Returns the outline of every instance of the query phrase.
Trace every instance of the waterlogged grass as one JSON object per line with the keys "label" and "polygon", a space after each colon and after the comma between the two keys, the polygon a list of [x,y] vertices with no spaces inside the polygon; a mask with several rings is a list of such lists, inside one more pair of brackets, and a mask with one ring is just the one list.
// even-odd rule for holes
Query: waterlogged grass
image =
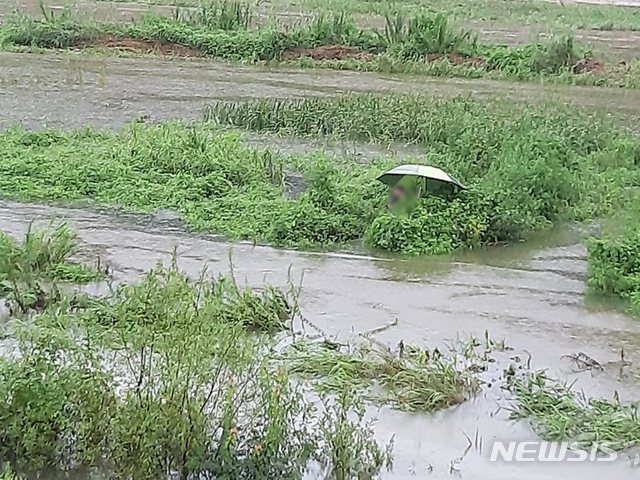
{"label": "waterlogged grass", "polygon": [[588,258],[588,284],[591,291],[599,295],[619,297],[628,302],[631,310],[635,313],[640,312],[640,232],[637,206],[639,202],[633,201],[624,217],[622,227],[616,226],[609,228],[599,237],[589,239],[587,244]]}
{"label": "waterlogged grass", "polygon": [[[124,329],[131,328],[144,328],[160,332],[175,328],[182,328],[180,324],[204,323],[207,318],[213,318],[219,323],[243,326],[251,331],[271,333],[283,331],[290,328],[294,310],[292,299],[287,294],[269,285],[260,291],[255,291],[248,287],[240,288],[232,275],[221,275],[212,279],[204,274],[194,281],[178,273],[177,269],[174,265],[170,270],[159,269],[149,272],[142,282],[135,284],[123,284],[99,302],[89,302],[86,310],[82,315],[83,323]],[[175,298],[181,299],[176,303]]]}
{"label": "waterlogged grass", "polygon": [[70,257],[77,252],[76,234],[63,224],[55,228],[35,230],[30,228],[21,243],[0,230],[0,296],[4,297],[12,311],[27,313],[33,309],[41,309],[54,302],[59,294],[55,285],[56,281],[79,283],[86,283],[104,278],[104,273],[88,266],[70,261]]}
{"label": "waterlogged grass", "polygon": [[551,381],[542,372],[515,379],[511,388],[517,398],[517,403],[512,414],[512,418],[527,419],[539,436],[548,441],[576,441],[588,448],[596,443],[607,443],[609,447],[618,450],[623,450],[640,445],[640,423],[638,419],[638,403],[622,404],[614,400],[588,399],[579,393],[573,391],[566,385]]}
{"label": "waterlogged grass", "polygon": [[[361,238],[368,223],[384,203],[384,188],[375,181],[377,170],[371,166],[341,165],[323,154],[284,157],[268,150],[262,151],[243,145],[237,134],[218,134],[202,124],[190,127],[175,122],[151,127],[135,124],[118,133],[85,129],[68,133],[7,131],[0,140],[6,148],[7,162],[3,163],[0,193],[24,200],[56,200],[71,201],[89,198],[103,204],[118,205],[137,212],[168,208],[181,212],[188,226],[197,231],[220,233],[232,238],[246,238],[286,245],[338,244]],[[309,186],[308,190],[294,200],[287,197],[285,167],[302,171]]]}
{"label": "waterlogged grass", "polygon": [[[395,251],[446,251],[466,244],[471,245],[511,239],[563,220],[582,220],[612,214],[626,199],[626,188],[637,183],[636,168],[640,147],[635,136],[606,121],[567,109],[553,106],[514,108],[504,105],[489,107],[467,99],[436,100],[421,96],[348,95],[343,97],[294,100],[265,99],[243,102],[219,102],[208,107],[206,119],[220,124],[287,135],[336,137],[341,139],[382,142],[400,141],[425,147],[426,163],[437,166],[454,175],[471,188],[451,203],[432,197],[407,218],[388,214],[376,217],[367,234],[371,245]],[[603,180],[595,183],[595,176]]]}
{"label": "waterlogged grass", "polygon": [[272,353],[274,346],[272,337],[247,334],[246,323],[261,324],[262,312],[252,313],[257,303],[272,316],[279,316],[283,307],[247,290],[236,302],[244,305],[244,322],[228,321],[227,293],[215,287],[222,279],[190,279],[177,269],[175,262],[168,268],[158,267],[141,281],[107,297],[89,300],[63,299],[28,322],[15,325],[16,348],[0,359],[0,461],[11,461],[18,471],[36,474],[47,469],[87,468],[110,472],[115,478],[158,479],[172,471],[184,478],[197,474],[213,478],[266,478],[299,479],[316,462],[340,479],[374,478],[382,468],[391,466],[391,444],[383,446],[374,439],[371,424],[365,421],[361,403],[345,388],[336,401],[322,395],[323,415],[316,406],[303,401],[303,386],[290,380],[287,370]]}
{"label": "waterlogged grass", "polygon": [[71,262],[70,257],[77,253],[77,234],[70,229],[64,223],[55,228],[35,229],[30,228],[20,243],[4,232],[0,232],[0,274],[6,279],[33,276],[47,280],[58,280],[76,283],[86,283],[101,278],[101,273],[85,265]]}
{"label": "waterlogged grass", "polygon": [[464,402],[475,395],[479,389],[478,380],[465,363],[469,360],[462,355],[454,354],[441,354],[437,349],[431,350],[408,347],[397,356],[389,352],[379,352],[366,344],[344,351],[340,346],[329,343],[305,343],[299,342],[291,347],[283,356],[289,367],[290,372],[319,382],[322,387],[332,391],[340,391],[349,386],[367,390],[375,385],[381,388],[382,392],[378,394],[369,394],[373,400],[392,405],[396,408],[406,411],[422,411],[431,412]]}
{"label": "waterlogged grass", "polygon": [[[187,225],[196,231],[219,233],[234,239],[243,238],[279,245],[301,246],[338,245],[365,240],[370,247],[413,254],[449,252],[456,249],[525,238],[528,233],[565,221],[580,221],[613,214],[627,202],[628,187],[637,185],[640,147],[636,136],[606,120],[552,105],[518,108],[505,105],[487,107],[468,99],[435,100],[425,97],[359,95],[325,99],[293,100],[262,100],[244,103],[224,102],[210,106],[207,116],[211,122],[285,134],[324,135],[350,140],[401,141],[422,145],[427,153],[423,159],[403,159],[403,163],[426,163],[440,167],[457,177],[470,188],[451,201],[433,197],[423,200],[409,216],[385,212],[387,189],[374,179],[399,161],[388,159],[362,164],[334,158],[321,153],[287,156],[246,146],[235,133],[216,133],[213,124],[186,126],[177,122],[155,125],[134,124],[117,133],[83,128],[69,132],[8,130],[0,138],[5,148],[5,160],[0,166],[0,194],[24,200],[76,201],[88,198],[101,204],[117,205],[133,211],[175,210],[181,213]],[[301,171],[308,189],[295,198],[289,195],[288,175]]]}
{"label": "waterlogged grass", "polygon": [[[91,46],[105,38],[129,38],[177,44],[217,59],[248,62],[265,62],[287,58],[291,49],[303,49],[329,45],[340,45],[355,48],[369,55],[367,59],[336,60],[316,62],[310,59],[295,61],[300,65],[375,71],[385,71],[453,76],[488,77],[516,80],[544,79],[555,82],[635,87],[637,83],[635,66],[598,76],[588,73],[573,75],[572,66],[584,55],[569,37],[517,47],[483,45],[470,33],[452,28],[447,17],[441,14],[429,15],[422,13],[410,18],[400,13],[386,15],[385,29],[361,28],[346,14],[321,15],[300,25],[284,28],[273,22],[256,29],[250,28],[250,12],[241,4],[232,2],[204,6],[193,12],[178,13],[172,18],[148,15],[137,23],[100,23],[77,19],[67,12],[57,17],[45,12],[44,20],[21,15],[10,17],[0,26],[0,45],[4,48],[66,48]],[[446,59],[434,60],[439,55],[454,55],[453,64]]]}

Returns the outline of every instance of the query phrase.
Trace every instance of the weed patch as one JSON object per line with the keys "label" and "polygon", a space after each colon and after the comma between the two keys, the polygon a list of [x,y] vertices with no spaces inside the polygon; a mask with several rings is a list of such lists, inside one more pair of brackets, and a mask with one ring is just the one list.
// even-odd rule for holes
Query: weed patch
{"label": "weed patch", "polygon": [[[607,120],[550,105],[539,107],[485,106],[468,99],[435,100],[428,97],[349,95],[332,99],[272,100],[216,103],[207,109],[209,123],[189,126],[172,122],[151,126],[135,123],[116,133],[83,128],[69,132],[8,130],[0,136],[7,156],[0,168],[0,194],[23,200],[52,200],[77,201],[89,198],[101,204],[114,205],[141,212],[169,209],[180,212],[188,227],[196,231],[222,234],[232,239],[247,239],[279,245],[298,246],[340,245],[365,240],[371,247],[412,254],[449,252],[456,249],[526,238],[528,233],[565,221],[580,221],[610,215],[624,204],[629,188],[638,184],[636,161],[638,146],[635,136]],[[427,197],[413,214],[398,217],[384,211],[388,189],[374,179],[398,162],[388,158],[364,164],[341,161],[319,152],[289,156],[245,146],[237,134],[216,132],[214,124],[296,135],[324,135],[342,139],[386,142],[399,141],[422,145],[428,153],[424,159],[404,159],[404,163],[426,163],[443,168],[471,188],[451,202]],[[291,171],[300,171],[308,188],[294,199],[287,196],[287,172]]]}
{"label": "weed patch", "polygon": [[29,230],[20,244],[4,232],[0,232],[0,295],[7,296],[11,310],[26,313],[31,310],[41,310],[60,298],[55,282],[86,283],[104,278],[104,273],[82,264],[70,262],[70,258],[76,251],[76,234],[63,224],[53,229]]}
{"label": "weed patch", "polygon": [[587,399],[582,395],[571,390],[568,386],[551,381],[541,372],[513,380],[512,388],[517,398],[517,404],[512,414],[513,418],[527,419],[538,434],[544,439],[550,441],[576,441],[587,446],[597,443],[607,442],[612,449],[623,450],[640,445],[640,424],[638,420],[638,403],[627,404],[601,399]]}
{"label": "weed patch", "polygon": [[[316,463],[339,478],[358,480],[365,473],[374,477],[382,468],[391,466],[391,449],[375,442],[370,424],[364,422],[360,402],[346,391],[335,402],[323,396],[324,416],[320,415],[314,405],[303,401],[303,386],[290,381],[287,369],[272,353],[274,346],[270,337],[246,334],[246,324],[260,324],[264,311],[255,311],[256,304],[277,315],[282,305],[265,304],[265,297],[246,290],[233,307],[229,306],[227,289],[218,288],[222,279],[190,279],[178,271],[175,262],[167,269],[158,267],[139,283],[125,287],[111,296],[72,306],[67,301],[34,317],[34,322],[16,326],[16,349],[0,359],[0,460],[12,462],[19,471],[39,472],[47,468],[67,470],[81,467],[106,469],[119,478],[156,479],[171,471],[185,477],[198,474],[218,478],[275,478],[300,479],[308,468]],[[244,306],[241,320],[228,317],[240,301]]]}
{"label": "weed patch", "polygon": [[[223,60],[250,62],[278,61],[306,55],[317,60],[329,60],[321,66],[370,70],[383,70],[393,63],[395,71],[431,73],[442,75],[484,76],[499,72],[499,77],[515,80],[527,80],[550,77],[562,82],[574,82],[574,67],[584,56],[569,37],[518,47],[483,45],[469,32],[454,30],[444,14],[429,15],[422,13],[409,18],[401,13],[386,15],[386,25],[383,31],[359,28],[353,19],[344,13],[321,15],[303,24],[283,29],[272,22],[257,29],[251,28],[249,7],[238,2],[213,2],[194,10],[177,11],[173,18],[149,14],[137,23],[97,23],[76,18],[67,10],[57,17],[43,9],[44,19],[38,19],[22,15],[11,17],[0,27],[0,46],[7,48],[26,47],[45,48],[81,48],[142,42],[155,51],[193,56],[199,54]],[[591,63],[583,63],[579,70],[586,72],[576,77],[604,78],[603,84],[621,83],[617,76],[603,75],[604,69],[590,70]],[[627,78],[622,84],[630,86],[636,84]]]}

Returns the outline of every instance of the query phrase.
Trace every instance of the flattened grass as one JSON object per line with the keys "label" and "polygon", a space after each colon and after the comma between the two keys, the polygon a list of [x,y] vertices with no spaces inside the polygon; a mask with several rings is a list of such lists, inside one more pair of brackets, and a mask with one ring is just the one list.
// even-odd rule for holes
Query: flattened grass
{"label": "flattened grass", "polygon": [[607,443],[609,447],[620,451],[633,447],[640,446],[640,423],[638,415],[638,402],[623,404],[614,400],[596,399],[588,399],[579,393],[573,391],[566,385],[551,381],[542,372],[517,379],[513,383],[512,388],[517,398],[517,403],[512,414],[512,418],[527,419],[533,428],[545,441],[576,441],[588,448],[595,443]]}

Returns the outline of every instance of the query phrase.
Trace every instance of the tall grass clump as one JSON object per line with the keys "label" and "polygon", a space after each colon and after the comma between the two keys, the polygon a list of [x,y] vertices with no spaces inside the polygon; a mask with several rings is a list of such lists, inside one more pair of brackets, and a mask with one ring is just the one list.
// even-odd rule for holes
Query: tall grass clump
{"label": "tall grass clump", "polygon": [[[221,304],[221,294],[207,278],[191,280],[177,269],[175,260],[169,268],[158,267],[141,281],[107,297],[73,305],[65,301],[35,317],[31,323],[16,326],[16,349],[0,359],[0,461],[10,461],[18,471],[38,474],[50,468],[67,471],[80,468],[108,470],[116,478],[156,479],[167,476],[221,478],[266,478],[299,479],[316,463],[342,478],[358,480],[364,470],[374,478],[385,465],[390,466],[390,448],[376,443],[369,425],[351,412],[359,410],[357,401],[350,397],[334,403],[323,397],[326,407],[324,416],[303,397],[303,386],[290,380],[286,367],[271,354],[274,345],[270,336],[248,335],[244,324],[228,319],[228,307]],[[246,306],[245,319],[252,323],[252,307],[264,300],[249,291],[242,300]],[[343,444],[351,445],[349,452],[359,455],[345,463]],[[269,305],[264,307],[279,312],[279,306]]]}
{"label": "tall grass clump", "polygon": [[385,29],[381,37],[389,52],[402,58],[409,59],[419,59],[428,54],[444,55],[456,53],[465,56],[470,56],[477,51],[477,39],[469,32],[462,31],[457,33],[451,28],[447,17],[440,13],[432,17],[424,14],[408,18],[403,13],[399,12],[394,15],[389,14],[385,15]]}
{"label": "tall grass clump", "polygon": [[640,311],[640,236],[639,221],[636,202],[632,202],[627,212],[622,215],[623,225],[608,225],[606,231],[599,236],[588,239],[587,244],[588,276],[588,284],[591,291],[599,295],[619,297],[628,302],[632,310],[636,313]]}
{"label": "tall grass clump", "polygon": [[202,3],[195,9],[186,9],[184,10],[176,9],[174,19],[181,22],[192,25],[205,27],[211,30],[227,30],[227,31],[239,29],[247,30],[251,25],[251,7],[236,0],[224,0],[222,1],[213,1]]}
{"label": "tall grass clump", "polygon": [[0,297],[5,296],[11,309],[25,313],[33,309],[41,309],[54,300],[58,294],[55,285],[56,280],[77,283],[86,283],[103,278],[103,273],[91,267],[71,261],[71,257],[77,253],[76,234],[65,225],[61,224],[55,228],[43,229],[29,229],[20,243],[6,233],[0,231]]}

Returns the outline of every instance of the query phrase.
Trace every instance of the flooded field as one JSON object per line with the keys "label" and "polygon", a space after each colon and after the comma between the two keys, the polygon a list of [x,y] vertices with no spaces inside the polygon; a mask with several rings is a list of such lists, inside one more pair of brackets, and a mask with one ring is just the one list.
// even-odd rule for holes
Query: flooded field
{"label": "flooded field", "polygon": [[467,95],[490,102],[498,102],[503,98],[523,102],[556,101],[573,104],[625,117],[632,123],[634,118],[640,116],[640,91],[629,89],[606,89],[591,87],[548,86],[481,80],[422,78],[414,76],[383,75],[323,70],[257,68],[223,64],[205,60],[174,61],[156,58],[120,58],[93,56],[85,54],[26,54],[0,53],[0,129],[21,123],[27,128],[64,128],[90,125],[98,127],[117,128],[142,116],[154,122],[170,119],[199,120],[206,103],[212,100],[266,97],[293,97],[337,95],[346,92],[396,92],[442,96]]}
{"label": "flooded field", "polygon": [[[176,247],[180,267],[195,277],[205,265],[214,273],[229,271],[230,252],[237,280],[259,288],[265,282],[285,287],[291,273],[294,283],[302,279],[301,312],[326,335],[344,341],[375,331],[372,338],[393,349],[401,342],[439,346],[471,335],[503,340],[514,349],[496,354],[496,362],[482,377],[487,383],[476,399],[432,415],[413,415],[385,408],[378,412],[377,435],[383,441],[395,435],[395,469],[383,479],[466,477],[481,480],[599,479],[612,474],[621,479],[637,478],[638,470],[622,459],[612,464],[595,463],[515,464],[488,462],[492,440],[536,440],[536,436],[526,423],[509,421],[510,395],[501,389],[499,378],[508,364],[530,362],[533,369],[547,369],[551,377],[572,382],[590,396],[629,402],[640,397],[640,385],[633,375],[640,363],[640,322],[587,298],[584,232],[567,226],[528,242],[447,257],[373,257],[357,251],[347,253],[303,252],[195,236],[188,233],[170,212],[142,216],[0,201],[0,224],[5,232],[20,238],[32,223],[46,226],[52,218],[63,219],[79,231],[81,259],[92,263],[97,257],[110,266],[116,282],[134,282],[159,262],[168,263]],[[447,79],[318,70],[246,67],[196,59],[182,61],[152,57],[113,57],[69,52],[54,54],[0,53],[0,129],[22,124],[26,129],[93,127],[116,129],[138,118],[153,123],[173,119],[200,120],[206,103],[219,99],[290,98],[339,95],[348,92],[394,92],[449,97],[467,95],[485,102],[561,102],[613,115],[632,125],[640,116],[640,90],[519,84],[485,80]],[[400,145],[379,146],[245,134],[248,141],[291,153],[321,148],[366,159],[382,154],[419,155],[422,149]],[[640,56],[640,34],[583,30],[576,37],[625,59]],[[96,18],[136,18],[147,10],[147,6],[131,3],[82,2],[73,5]],[[508,28],[480,21],[473,27],[485,40],[521,45],[540,33],[524,27]],[[575,372],[573,363],[564,356],[584,352],[606,366],[601,373]],[[473,449],[460,464],[459,471],[451,471],[451,462],[465,451],[468,437],[481,437],[485,450]],[[0,16],[17,6],[37,14],[38,5],[3,2]],[[621,349],[632,367],[621,370]],[[92,293],[103,293],[105,284],[90,286]],[[170,14],[172,7],[153,7]]]}
{"label": "flooded field", "polygon": [[[525,361],[530,353],[533,368],[548,368],[551,375],[574,382],[589,395],[611,398],[616,390],[623,402],[637,397],[639,390],[626,375],[620,379],[616,365],[621,347],[635,366],[639,361],[640,327],[637,321],[614,313],[589,311],[585,308],[583,247],[575,243],[579,235],[564,232],[549,237],[542,243],[497,249],[468,258],[377,259],[359,255],[304,253],[243,244],[231,244],[185,235],[179,228],[150,217],[108,215],[76,210],[1,202],[0,221],[6,231],[17,236],[25,233],[31,220],[43,226],[54,217],[65,220],[80,230],[80,248],[86,261],[99,256],[113,268],[116,281],[133,281],[159,261],[168,262],[176,246],[180,268],[195,276],[205,264],[213,272],[228,272],[230,250],[237,279],[259,287],[265,281],[284,287],[290,266],[294,282],[303,277],[301,304],[304,315],[327,334],[342,340],[389,325],[396,319],[398,324],[373,337],[393,348],[400,340],[434,346],[473,334],[482,338],[486,329],[494,339],[504,339],[515,350],[503,353],[484,378],[491,383],[516,355]],[[622,479],[636,478],[637,472],[624,460],[613,465],[587,464],[509,464],[488,462],[489,446],[493,439],[535,439],[526,424],[507,420],[508,397],[496,386],[486,387],[477,399],[433,416],[418,416],[382,409],[376,430],[382,440],[396,434],[395,471],[383,478],[424,478],[431,464],[434,469],[429,478],[449,478],[448,463],[462,454],[468,444],[465,435],[483,438],[484,452],[471,451],[462,462],[460,474],[476,479],[510,479],[520,475],[531,479],[572,478],[596,479],[607,473]],[[573,365],[561,356],[582,351],[609,366],[600,374],[572,373]]]}

